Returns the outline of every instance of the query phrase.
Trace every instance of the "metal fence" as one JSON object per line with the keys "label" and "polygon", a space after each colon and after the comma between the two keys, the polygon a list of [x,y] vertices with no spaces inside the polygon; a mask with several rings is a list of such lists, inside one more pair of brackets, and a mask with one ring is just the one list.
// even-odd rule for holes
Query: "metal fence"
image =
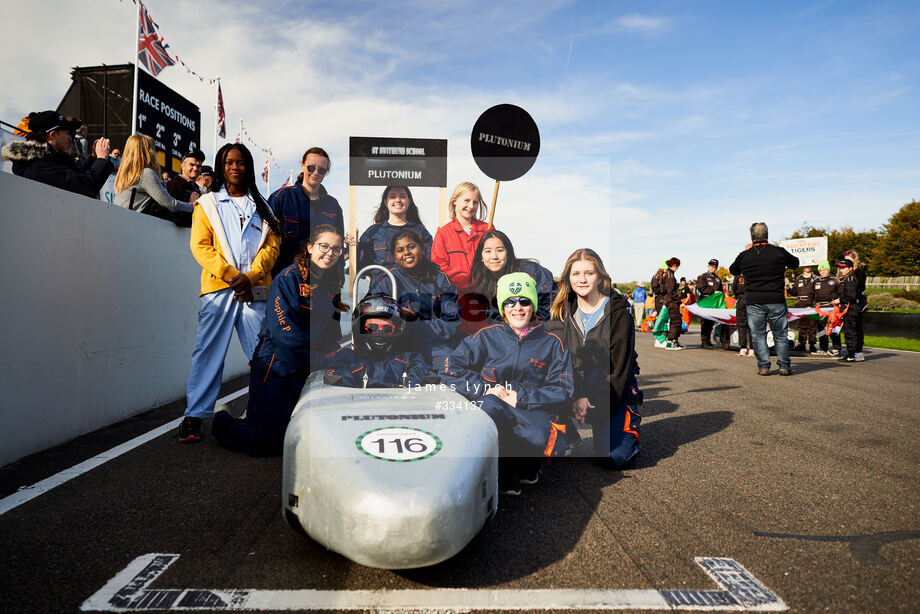
{"label": "metal fence", "polygon": [[920,288],[920,277],[916,276],[906,276],[902,277],[867,277],[866,282],[866,287],[883,288],[899,288],[909,290]]}

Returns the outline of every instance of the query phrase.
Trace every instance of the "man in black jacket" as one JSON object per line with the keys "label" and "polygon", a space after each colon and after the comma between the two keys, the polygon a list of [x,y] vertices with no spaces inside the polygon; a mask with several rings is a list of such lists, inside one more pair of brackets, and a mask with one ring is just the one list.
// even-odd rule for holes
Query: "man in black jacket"
{"label": "man in black jacket", "polygon": [[20,176],[94,198],[99,198],[99,192],[114,168],[109,158],[110,147],[108,139],[102,138],[96,140],[93,145],[93,158],[87,159],[86,164],[78,167],[74,159],[75,149],[73,132],[83,124],[78,120],[68,120],[56,112],[51,110],[29,114],[28,122],[28,135],[26,141],[13,141],[3,148],[2,156],[4,160],[11,160],[13,173]]}
{"label": "man in black jacket", "polygon": [[791,375],[791,364],[789,356],[788,329],[788,310],[785,300],[785,270],[798,267],[799,259],[784,249],[768,243],[768,228],[764,222],[756,222],[750,228],[751,243],[736,258],[728,270],[733,275],[744,274],[748,322],[758,366],[758,375],[769,375],[770,355],[766,340],[766,326],[768,322],[773,335],[780,375]]}
{"label": "man in black jacket", "polygon": [[[719,264],[717,259],[711,259],[708,263],[707,272],[699,275],[696,282],[697,290],[701,299],[710,296],[716,292],[722,292],[722,282],[720,277],[716,273]],[[707,319],[702,319],[701,324],[701,343],[702,349],[713,349],[711,338],[712,332],[714,325],[714,321]]]}

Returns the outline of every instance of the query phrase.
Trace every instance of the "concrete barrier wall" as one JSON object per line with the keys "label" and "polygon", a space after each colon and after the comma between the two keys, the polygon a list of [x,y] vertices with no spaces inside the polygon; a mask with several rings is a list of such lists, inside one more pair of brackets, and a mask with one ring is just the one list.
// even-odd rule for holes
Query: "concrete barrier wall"
{"label": "concrete barrier wall", "polygon": [[[5,173],[0,173],[0,210],[4,224],[0,246],[0,262],[4,263],[3,315],[0,334],[0,465],[116,422],[147,409],[184,397],[197,323],[200,268],[190,254],[188,229],[178,228],[171,223]],[[248,372],[247,360],[234,337],[225,367],[225,379]]]}

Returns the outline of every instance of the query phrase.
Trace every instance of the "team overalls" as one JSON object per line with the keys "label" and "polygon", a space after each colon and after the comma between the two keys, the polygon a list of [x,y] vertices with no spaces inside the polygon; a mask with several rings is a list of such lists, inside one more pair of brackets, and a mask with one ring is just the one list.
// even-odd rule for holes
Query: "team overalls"
{"label": "team overalls", "polygon": [[387,267],[397,265],[391,251],[392,237],[400,230],[411,230],[417,234],[422,241],[422,246],[427,258],[430,259],[431,250],[433,238],[427,230],[424,225],[410,222],[402,226],[393,226],[387,220],[370,226],[362,233],[358,243],[358,270],[370,264],[379,264]]}
{"label": "team overalls", "polygon": [[401,352],[386,356],[374,357],[359,353],[353,344],[336,351],[330,358],[326,373],[330,376],[341,376],[342,380],[337,385],[358,388],[388,388],[401,386],[412,387],[422,385],[422,379],[428,371],[428,366],[422,354],[415,352]]}
{"label": "team overalls", "polygon": [[[441,372],[442,382],[452,386],[466,398],[477,403],[492,419],[498,428],[500,457],[560,456],[565,452],[565,435],[558,416],[570,414],[573,389],[571,359],[560,338],[540,325],[532,329],[521,339],[507,323],[490,326],[463,340],[447,359]],[[517,392],[517,404],[513,407],[493,394],[486,394],[487,387],[502,385]]]}
{"label": "team overalls", "polygon": [[[792,283],[792,293],[796,296],[795,308],[813,307],[816,303],[814,293],[814,289],[813,285],[816,279],[814,275],[806,276],[803,274],[796,276]],[[801,351],[805,350],[805,344],[808,343],[810,351],[816,351],[817,335],[816,337],[817,321],[806,317],[797,320],[797,328],[799,332],[798,344],[795,349]]]}
{"label": "team overalls", "polygon": [[[460,324],[460,310],[456,288],[446,275],[435,264],[431,264],[423,278],[418,278],[408,271],[392,265],[388,267],[396,280],[399,306],[406,308],[417,314],[418,319],[406,322],[405,341],[405,348],[421,353],[432,370],[437,371],[453,349],[454,343]],[[381,293],[391,296],[391,281],[385,273],[381,273],[371,281],[369,294]]]}
{"label": "team overalls", "polygon": [[307,287],[297,266],[293,265],[284,270],[274,281],[268,293],[265,322],[251,364],[249,400],[245,418],[237,420],[224,411],[215,412],[212,427],[215,439],[225,447],[255,455],[280,454],[287,425],[309,373],[326,367],[331,353],[338,347],[339,323],[332,317],[337,312],[334,301],[340,290],[332,280],[336,272],[328,271],[328,278],[314,267],[310,269],[311,297],[304,297]]}

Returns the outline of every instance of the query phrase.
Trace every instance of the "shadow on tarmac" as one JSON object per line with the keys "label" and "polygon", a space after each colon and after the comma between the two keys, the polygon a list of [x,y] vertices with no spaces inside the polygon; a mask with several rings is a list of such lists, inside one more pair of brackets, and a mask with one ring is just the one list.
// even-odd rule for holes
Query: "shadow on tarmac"
{"label": "shadow on tarmac", "polygon": [[[732,424],[734,413],[729,411],[715,411],[685,416],[664,418],[642,426],[642,450],[634,463],[622,472],[603,468],[589,458],[570,458],[545,469],[538,484],[524,487],[521,497],[501,497],[498,514],[462,552],[441,564],[427,568],[396,572],[401,576],[425,586],[449,588],[471,588],[492,586],[526,577],[565,558],[574,548],[596,511],[604,490],[629,477],[631,471],[655,466],[661,460],[674,455],[680,446],[716,433]],[[642,407],[647,411],[649,405],[665,404],[677,406],[666,401],[651,401]]]}
{"label": "shadow on tarmac", "polygon": [[723,430],[733,423],[734,411],[713,411],[683,416],[669,417],[642,425],[642,450],[632,468],[641,469],[655,466],[658,461],[673,456],[680,446],[709,436]]}

